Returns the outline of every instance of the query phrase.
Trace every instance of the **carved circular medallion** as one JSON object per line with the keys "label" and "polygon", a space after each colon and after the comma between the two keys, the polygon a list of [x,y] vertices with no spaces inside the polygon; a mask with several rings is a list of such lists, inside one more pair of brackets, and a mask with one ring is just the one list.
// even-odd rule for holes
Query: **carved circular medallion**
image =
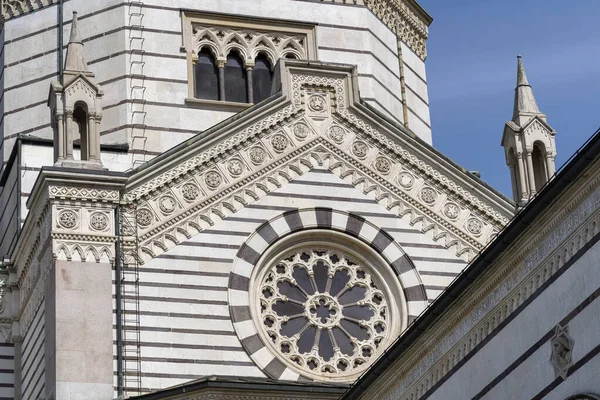
{"label": "carved circular medallion", "polygon": [[449,203],[444,206],[443,213],[449,218],[454,220],[454,219],[458,218],[460,212],[460,208],[456,204],[452,203]]}
{"label": "carved circular medallion", "polygon": [[407,189],[411,188],[414,184],[414,179],[413,175],[407,172],[403,172],[398,175],[398,183],[403,187]]}
{"label": "carved circular medallion", "polygon": [[205,176],[205,182],[209,188],[214,189],[218,187],[222,182],[222,178],[220,174],[215,171],[209,171]]}
{"label": "carved circular medallion", "polygon": [[231,160],[227,163],[227,168],[230,174],[235,177],[240,176],[244,169],[242,161],[236,158]]}
{"label": "carved circular medallion", "polygon": [[176,201],[173,197],[169,196],[164,196],[159,199],[158,204],[161,211],[166,214],[169,214],[176,210],[176,205],[177,205]]}
{"label": "carved circular medallion", "polygon": [[60,226],[64,228],[69,229],[75,228],[77,224],[78,218],[76,213],[70,210],[65,210],[60,213],[58,217],[58,222]]}
{"label": "carved circular medallion", "polygon": [[103,231],[107,229],[109,221],[108,222],[108,217],[103,213],[99,212],[95,212],[90,215],[90,217],[89,224],[91,229],[94,230],[99,231]]}
{"label": "carved circular medallion", "polygon": [[365,143],[361,141],[357,141],[353,143],[352,148],[352,152],[356,157],[361,158],[365,158],[367,155],[369,149],[366,143]]}
{"label": "carved circular medallion", "polygon": [[274,150],[278,152],[282,152],[288,147],[289,143],[288,138],[281,134],[275,134],[271,139],[271,144]]}
{"label": "carved circular medallion", "polygon": [[470,218],[467,222],[467,230],[471,233],[475,235],[477,235],[481,234],[483,228],[483,224],[478,219],[474,218]]}
{"label": "carved circular medallion", "polygon": [[425,203],[430,204],[434,204],[437,199],[438,195],[436,191],[430,188],[427,187],[421,190],[421,198]]}
{"label": "carved circular medallion", "polygon": [[391,168],[391,163],[387,158],[380,156],[375,161],[375,169],[380,172],[386,174],[390,172]]}
{"label": "carved circular medallion", "polygon": [[341,143],[344,141],[346,133],[344,129],[339,126],[334,126],[330,128],[329,133],[329,137],[336,143]]}
{"label": "carved circular medallion", "polygon": [[250,149],[249,154],[250,159],[253,163],[257,165],[261,164],[265,161],[266,157],[266,153],[264,149],[260,147],[254,147]]}
{"label": "carved circular medallion", "polygon": [[182,188],[182,195],[185,200],[190,202],[195,200],[199,195],[200,194],[199,189],[196,185],[190,183],[186,183]]}
{"label": "carved circular medallion", "polygon": [[137,221],[138,225],[142,227],[146,227],[150,225],[151,224],[153,220],[153,216],[150,210],[146,209],[139,209],[137,213]]}
{"label": "carved circular medallion", "polygon": [[326,102],[325,98],[319,95],[311,95],[309,99],[309,108],[313,111],[321,112],[324,111]]}
{"label": "carved circular medallion", "polygon": [[301,140],[306,139],[309,134],[310,130],[308,126],[304,123],[300,122],[301,123],[296,123],[293,127],[293,132],[296,137]]}

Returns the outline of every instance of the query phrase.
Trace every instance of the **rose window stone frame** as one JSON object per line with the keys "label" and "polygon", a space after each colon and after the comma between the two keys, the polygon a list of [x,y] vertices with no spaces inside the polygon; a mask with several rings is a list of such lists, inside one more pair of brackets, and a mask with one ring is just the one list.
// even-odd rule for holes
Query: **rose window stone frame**
{"label": "rose window stone frame", "polygon": [[[408,321],[407,304],[398,278],[380,255],[361,241],[343,233],[326,230],[303,230],[282,239],[263,253],[250,279],[249,290],[250,296],[249,303],[253,322],[263,343],[272,355],[288,368],[306,378],[317,381],[354,382],[398,336],[406,328]],[[284,260],[294,253],[322,252],[321,259],[334,254],[341,259],[335,267],[329,283],[314,280],[317,290],[305,289],[303,317],[295,318],[284,313],[277,314],[272,307],[276,309],[290,307],[289,296],[281,293],[277,286],[266,283]],[[343,270],[348,271],[349,280],[342,290],[332,295],[331,288],[323,291],[323,285],[334,285],[333,278]],[[342,298],[358,288],[365,288],[363,297],[349,302]],[[362,319],[343,314],[347,309],[359,314],[368,308],[373,316]],[[282,282],[294,280],[293,273],[298,274],[299,269],[277,275]],[[304,331],[292,333],[290,322],[296,320],[295,325],[301,324],[304,317]],[[281,325],[288,327],[289,336],[283,335]],[[354,329],[354,333],[364,335],[360,337],[353,336],[346,328]],[[268,321],[274,323],[270,328],[264,324]],[[330,353],[324,358],[321,353],[326,351]],[[296,298],[296,308],[301,308]],[[324,351],[321,346],[330,346]],[[328,317],[322,314],[328,312]]]}

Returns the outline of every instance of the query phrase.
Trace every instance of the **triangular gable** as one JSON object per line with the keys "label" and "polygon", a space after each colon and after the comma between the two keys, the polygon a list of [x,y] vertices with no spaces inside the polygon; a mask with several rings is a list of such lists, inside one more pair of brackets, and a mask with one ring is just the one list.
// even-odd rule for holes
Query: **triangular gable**
{"label": "triangular gable", "polygon": [[464,170],[455,165],[425,143],[413,138],[360,104],[354,70],[350,67],[335,65],[312,65],[306,61],[281,61],[278,72],[281,76],[282,95],[241,114],[181,145],[143,166],[130,177],[124,197],[132,212],[136,209],[142,260],[151,259],[179,243],[285,184],[294,178],[317,167],[324,167],[374,199],[397,215],[407,218],[416,227],[466,260],[470,260],[493,237],[499,232],[512,216],[512,205]]}

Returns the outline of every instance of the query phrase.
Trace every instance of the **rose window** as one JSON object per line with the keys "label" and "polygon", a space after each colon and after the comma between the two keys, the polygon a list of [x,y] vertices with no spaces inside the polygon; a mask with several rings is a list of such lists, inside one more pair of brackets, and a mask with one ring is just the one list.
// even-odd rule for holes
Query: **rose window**
{"label": "rose window", "polygon": [[370,268],[359,260],[338,249],[310,246],[287,253],[271,264],[260,281],[260,322],[264,331],[279,354],[290,364],[302,370],[316,374],[328,376],[350,376],[361,372],[373,361],[389,337],[390,318],[387,296],[381,287],[378,277],[370,272]]}

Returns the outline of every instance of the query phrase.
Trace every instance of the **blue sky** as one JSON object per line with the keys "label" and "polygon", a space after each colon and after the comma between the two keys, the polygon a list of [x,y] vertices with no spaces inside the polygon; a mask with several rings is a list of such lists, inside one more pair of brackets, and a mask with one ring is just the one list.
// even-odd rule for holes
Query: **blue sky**
{"label": "blue sky", "polygon": [[528,78],[541,111],[547,115],[549,124],[557,131],[557,167],[563,164],[600,126],[600,4],[600,0],[579,0],[571,2],[555,0],[417,0],[434,19],[429,31],[427,71],[434,146],[465,168],[480,171],[484,180],[508,196],[512,196],[509,175],[500,141],[505,121],[512,117],[514,90],[516,83],[517,54],[521,53]]}

